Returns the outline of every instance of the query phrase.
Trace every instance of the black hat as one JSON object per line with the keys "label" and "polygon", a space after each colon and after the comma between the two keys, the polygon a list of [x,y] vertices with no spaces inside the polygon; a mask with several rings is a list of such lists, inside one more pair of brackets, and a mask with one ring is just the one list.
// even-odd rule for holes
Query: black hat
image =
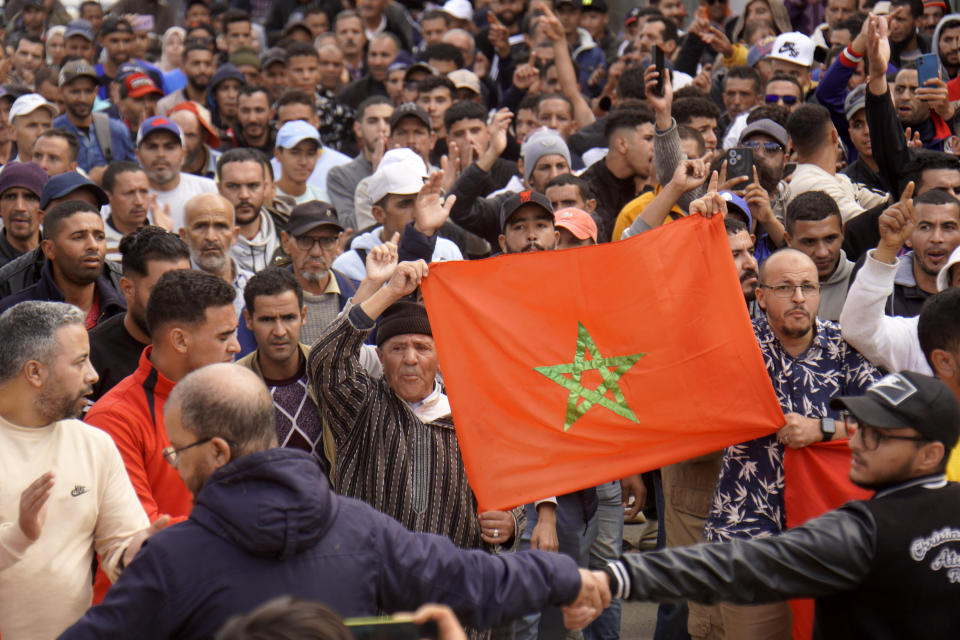
{"label": "black hat", "polygon": [[341,231],[345,230],[338,220],[336,210],[331,204],[317,200],[313,200],[296,205],[291,211],[286,228],[287,233],[292,236],[298,237],[317,227],[324,225],[334,226]]}
{"label": "black hat", "polygon": [[552,223],[553,219],[553,209],[551,204],[544,194],[531,190],[527,190],[522,192],[513,194],[501,205],[500,216],[500,225],[501,231],[505,231],[507,220],[521,207],[528,204],[534,204],[542,207],[549,216]]}
{"label": "black hat", "polygon": [[608,7],[605,0],[581,0],[580,6],[582,11],[585,12],[591,11],[605,14],[608,13]]}
{"label": "black hat", "polygon": [[952,450],[960,436],[960,405],[952,392],[940,381],[932,377],[908,371],[887,375],[867,389],[865,395],[840,397],[831,400],[831,408],[837,409],[844,408],[851,412],[859,421],[876,428],[887,429],[912,428],[929,440],[942,442],[948,451]]}
{"label": "black hat", "polygon": [[424,108],[412,102],[402,104],[395,108],[389,120],[391,133],[402,118],[410,116],[414,117],[424,123],[428,130],[431,130],[431,123],[430,118]]}
{"label": "black hat", "polygon": [[133,35],[133,29],[129,21],[125,17],[108,15],[103,21],[98,36],[102,38],[112,33],[119,32],[128,33]]}
{"label": "black hat", "polygon": [[389,307],[382,315],[378,326],[376,338],[377,346],[381,346],[390,338],[398,335],[413,334],[428,335],[432,337],[432,332],[426,310],[423,305],[407,300],[400,300]]}

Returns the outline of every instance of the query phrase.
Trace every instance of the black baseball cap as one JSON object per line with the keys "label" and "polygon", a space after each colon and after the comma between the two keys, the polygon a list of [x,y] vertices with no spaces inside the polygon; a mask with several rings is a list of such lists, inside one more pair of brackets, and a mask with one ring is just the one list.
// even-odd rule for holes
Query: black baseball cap
{"label": "black baseball cap", "polygon": [[128,33],[133,35],[133,29],[130,23],[126,18],[118,16],[112,16],[108,15],[103,21],[99,34],[101,38],[112,33],[119,32]]}
{"label": "black baseball cap", "polygon": [[286,228],[287,233],[294,237],[298,237],[317,227],[324,225],[334,226],[341,231],[345,230],[338,220],[336,210],[331,204],[317,200],[313,200],[298,205],[292,209]]}
{"label": "black baseball cap", "polygon": [[887,375],[868,388],[864,395],[837,397],[831,400],[831,408],[848,410],[861,422],[876,428],[887,429],[912,428],[929,440],[942,442],[949,453],[960,438],[960,404],[952,392],[940,381],[932,377],[909,371],[904,371]]}
{"label": "black baseball cap", "polygon": [[395,108],[389,120],[391,134],[399,121],[406,117],[414,117],[421,121],[431,131],[431,122],[429,116],[423,107],[411,102],[407,102],[402,104]]}
{"label": "black baseball cap", "polygon": [[531,190],[527,190],[522,192],[513,194],[505,200],[501,207],[500,214],[500,225],[501,231],[505,230],[507,222],[518,209],[527,204],[534,204],[539,206],[545,211],[551,222],[554,220],[552,205],[545,195],[536,191]]}

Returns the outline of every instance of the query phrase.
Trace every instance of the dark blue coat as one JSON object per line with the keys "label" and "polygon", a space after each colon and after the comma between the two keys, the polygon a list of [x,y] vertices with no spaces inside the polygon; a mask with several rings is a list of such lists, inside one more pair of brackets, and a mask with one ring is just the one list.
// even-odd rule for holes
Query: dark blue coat
{"label": "dark blue coat", "polygon": [[[41,269],[39,280],[33,284],[0,300],[0,313],[21,302],[28,301],[46,301],[65,302],[64,296],[54,280],[50,260],[45,260]],[[126,310],[126,301],[114,287],[110,280],[105,275],[101,275],[95,282],[96,290],[99,297],[99,315],[96,323]]]}
{"label": "dark blue coat", "polygon": [[247,612],[275,596],[287,594],[325,603],[344,616],[361,616],[383,611],[413,610],[427,601],[451,605],[464,623],[485,628],[546,606],[572,603],[580,590],[580,578],[575,562],[568,556],[532,551],[496,556],[480,550],[461,550],[444,537],[410,532],[393,519],[356,500],[334,495],[313,456],[294,449],[274,449],[245,456],[214,472],[199,493],[189,519],[152,536],[100,605],[92,608],[60,638],[92,638],[210,638],[231,615]]}

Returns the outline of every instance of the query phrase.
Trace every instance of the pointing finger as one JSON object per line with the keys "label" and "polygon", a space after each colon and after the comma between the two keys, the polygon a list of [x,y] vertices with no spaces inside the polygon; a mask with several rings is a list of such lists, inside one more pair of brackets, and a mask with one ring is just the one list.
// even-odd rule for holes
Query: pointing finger
{"label": "pointing finger", "polygon": [[717,171],[713,171],[711,175],[710,180],[708,184],[708,193],[713,193],[717,191],[719,180],[719,176]]}
{"label": "pointing finger", "polygon": [[915,187],[915,183],[912,181],[910,181],[904,190],[900,198],[900,202],[906,202],[911,199],[914,193]]}

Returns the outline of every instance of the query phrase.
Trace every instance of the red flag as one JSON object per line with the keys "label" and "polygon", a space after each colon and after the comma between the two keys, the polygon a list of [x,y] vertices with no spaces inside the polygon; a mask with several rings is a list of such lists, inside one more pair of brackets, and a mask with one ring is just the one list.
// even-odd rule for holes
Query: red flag
{"label": "red flag", "polygon": [[[872,492],[858,487],[850,481],[850,452],[847,439],[836,441],[822,442],[798,449],[786,448],[784,458],[784,501],[788,528],[795,527],[838,507],[851,500],[864,500],[872,496]],[[793,638],[797,640],[810,639],[812,635],[815,602],[811,599],[790,600],[793,613]]]}
{"label": "red flag", "polygon": [[482,510],[505,509],[551,495],[563,494],[686,459],[767,434],[784,423],[750,323],[722,219],[693,216],[620,242],[573,250],[505,256],[474,262],[451,262],[433,265],[422,287],[467,473]]}

